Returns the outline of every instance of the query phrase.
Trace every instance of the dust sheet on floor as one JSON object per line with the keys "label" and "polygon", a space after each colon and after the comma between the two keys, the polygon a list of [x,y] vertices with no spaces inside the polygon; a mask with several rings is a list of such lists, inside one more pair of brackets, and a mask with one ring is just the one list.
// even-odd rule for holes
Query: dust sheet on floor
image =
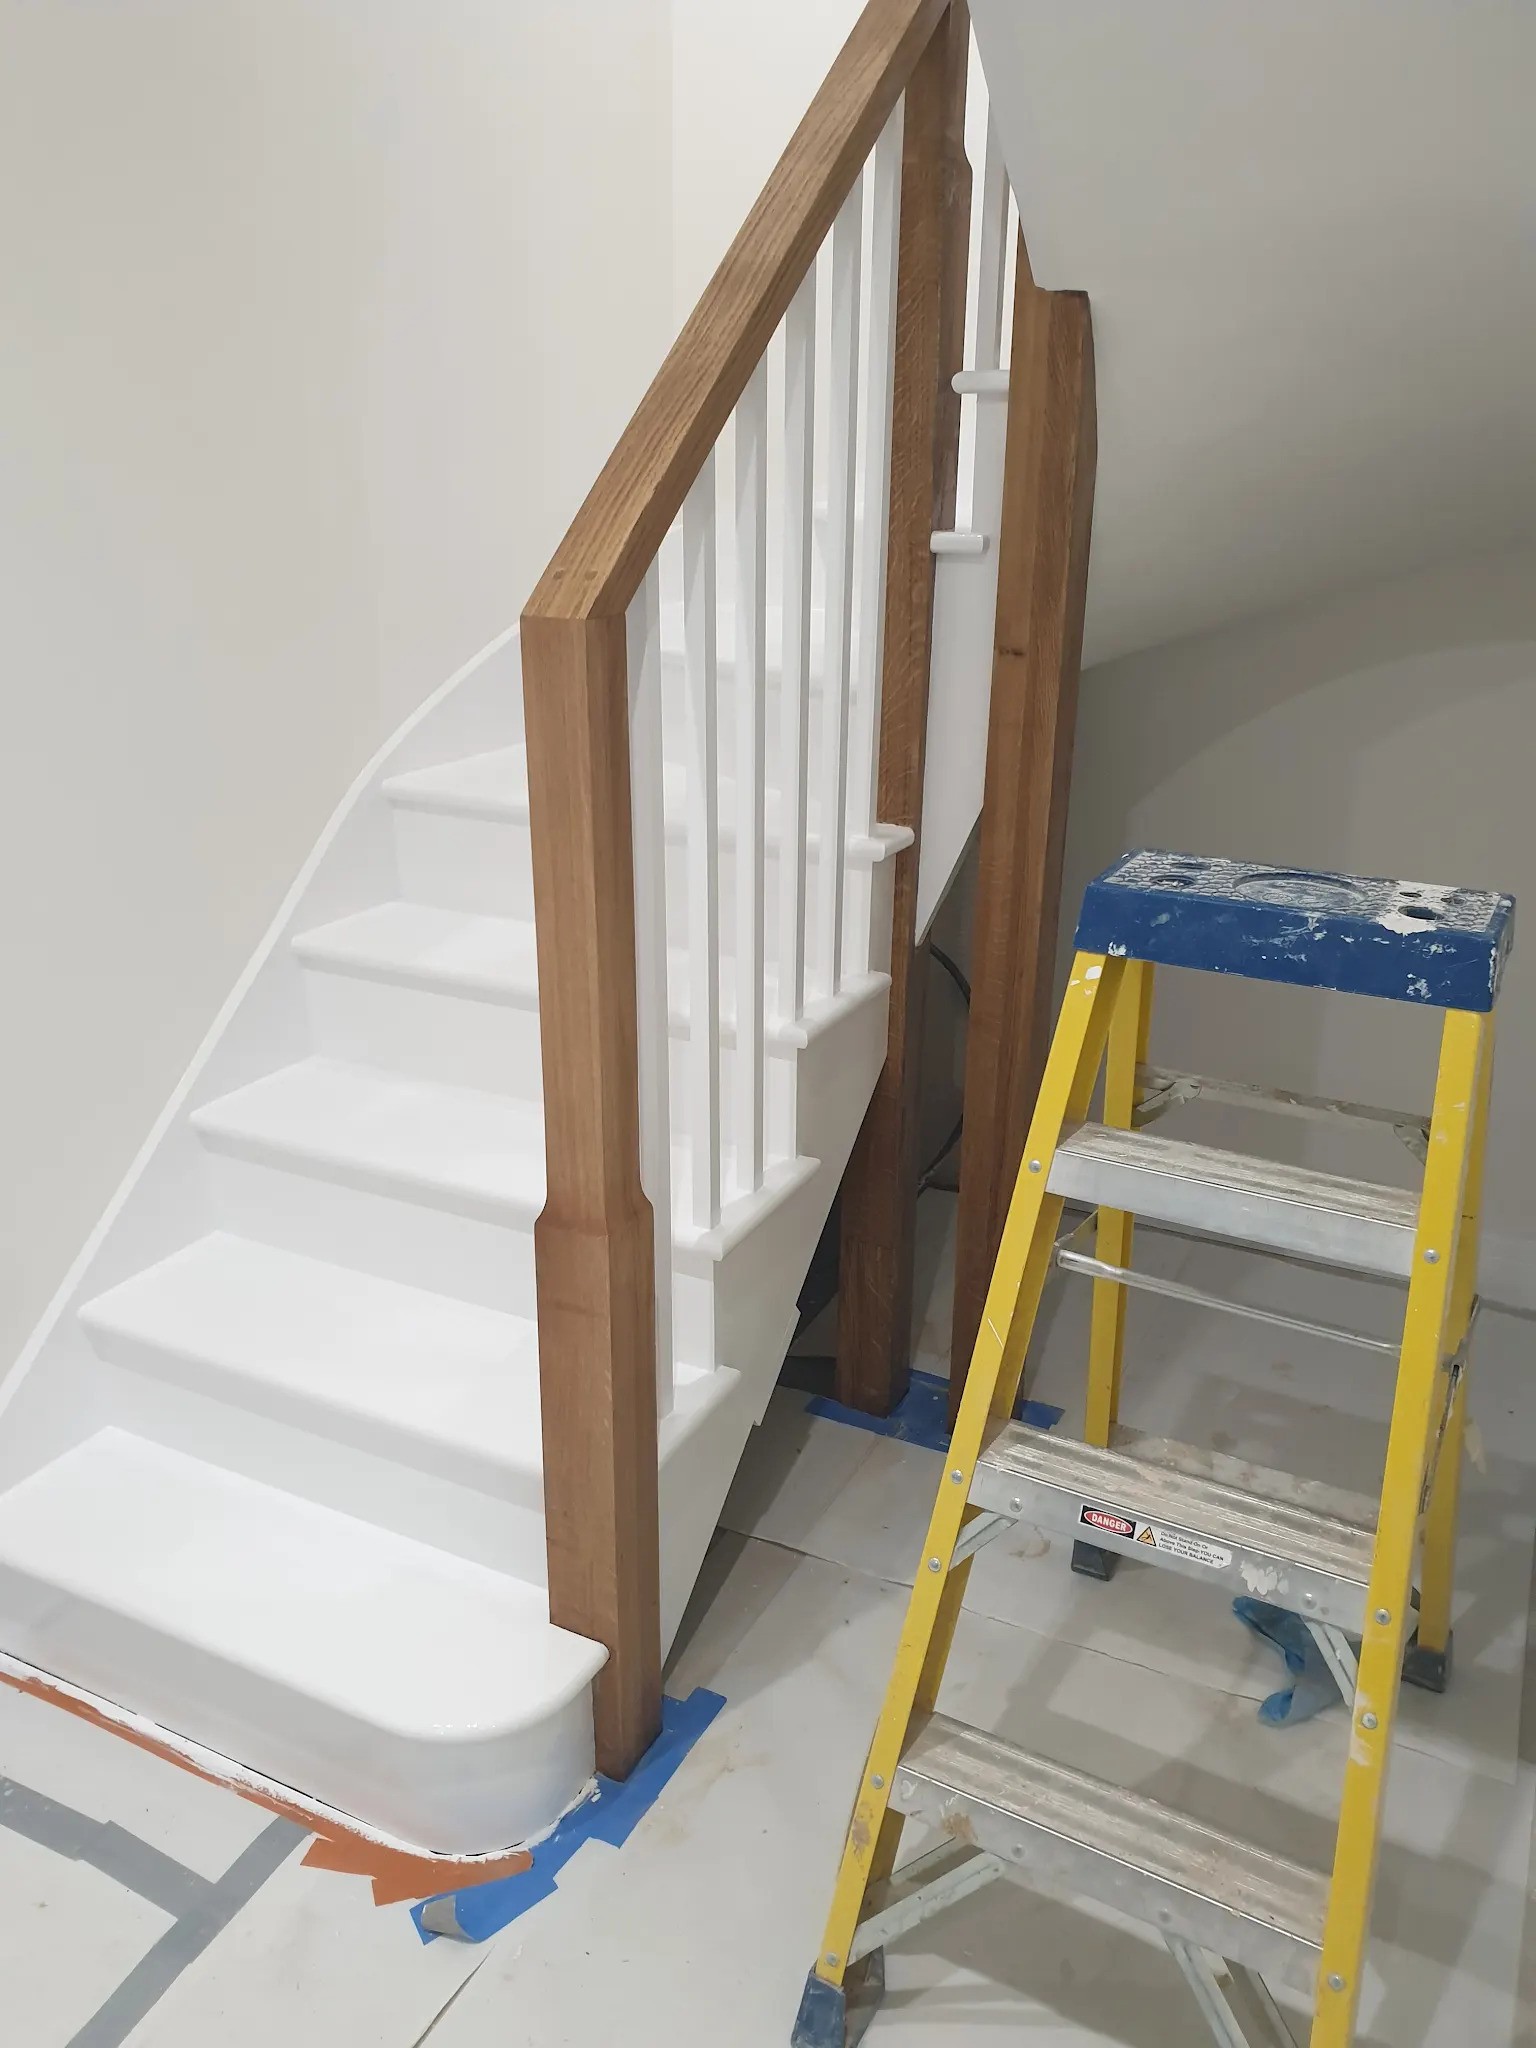
{"label": "dust sheet on floor", "polygon": [[[836,1421],[784,1388],[751,1443],[667,1675],[671,1696],[724,1695],[665,1786],[630,1825],[590,1831],[535,1901],[485,1942],[422,1939],[407,1905],[376,1906],[368,1879],[305,1865],[299,1828],[50,1707],[0,1688],[0,1765],[13,1785],[0,1854],[9,1912],[0,1950],[11,2032],[23,2048],[418,2048],[754,2048],[785,2048],[846,1820],[848,1788],[869,1737],[931,1501],[936,1448]],[[1528,1399],[1529,1323],[1488,1310],[1479,1331],[1473,1404],[1488,1454],[1466,1477],[1452,1692],[1403,1695],[1361,2048],[1447,2048],[1512,2039],[1526,1905],[1536,1776],[1518,1751],[1532,1557],[1536,1408]],[[1333,1710],[1298,1728],[1264,1726],[1257,1708],[1275,1684],[1275,1655],[1194,1581],[1129,1564],[1106,1586],[1073,1576],[1059,1545],[1023,1528],[977,1557],[946,1696],[960,1715],[1313,1863],[1327,1857],[1348,1722]],[[931,1922],[888,1953],[888,1994],[869,2047],[963,2048],[983,2030],[1047,2048],[1183,2048],[1196,2022],[1172,1958],[1130,1923],[1005,1888]],[[1250,1323],[1212,1327],[1177,1302],[1139,1302],[1125,1403],[1135,1425],[1352,1486],[1373,1483],[1381,1455],[1386,1375]],[[1030,1392],[1080,1430],[1087,1296],[1063,1287],[1049,1298]],[[1264,1264],[1146,1233],[1144,1260],[1169,1274],[1264,1300]],[[1359,1319],[1359,1283],[1308,1275],[1306,1312]],[[1395,1299],[1385,1289],[1369,1312],[1389,1328]]]}
{"label": "dust sheet on floor", "polygon": [[[669,1685],[715,1687],[728,1701],[661,1810],[616,1855],[593,1861],[504,1940],[433,2031],[432,2048],[548,2048],[620,2038],[631,2048],[785,2048],[846,1823],[848,1796],[872,1728],[932,1497],[935,1450],[808,1412],[807,1394],[778,1392],[739,1474]],[[1452,1692],[1403,1698],[1362,2020],[1360,2048],[1457,2048],[1512,2039],[1526,1906],[1536,1774],[1519,1759],[1518,1733],[1532,1560],[1536,1415],[1527,1397],[1530,1324],[1489,1310],[1480,1329],[1473,1404],[1493,1453],[1467,1474]],[[1128,1563],[1107,1586],[1073,1576],[1058,1545],[1026,1530],[977,1556],[945,1701],[955,1714],[1316,1865],[1330,1854],[1348,1723],[1340,1709],[1295,1728],[1265,1726],[1257,1709],[1275,1685],[1275,1655],[1196,1582]],[[1033,2048],[1186,2048],[1201,2025],[1172,1957],[1130,1921],[996,1886],[887,1950],[888,1991],[867,2048],[970,2048],[980,2037],[1028,2040]],[[1252,1323],[1210,1325],[1180,1303],[1138,1301],[1125,1401],[1135,1425],[1354,1486],[1373,1483],[1382,1454],[1387,1375]],[[1050,1298],[1031,1390],[1080,1430],[1087,1298],[1061,1287]],[[1144,1234],[1147,1265],[1260,1300],[1271,1277],[1263,1262]],[[1289,1278],[1291,1310],[1388,1324],[1401,1298],[1323,1275]]]}

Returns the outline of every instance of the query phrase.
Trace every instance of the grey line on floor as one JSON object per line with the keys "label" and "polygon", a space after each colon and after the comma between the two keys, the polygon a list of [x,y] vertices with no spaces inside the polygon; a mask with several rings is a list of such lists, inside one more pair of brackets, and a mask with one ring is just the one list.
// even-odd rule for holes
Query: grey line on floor
{"label": "grey line on floor", "polygon": [[12,1779],[0,1775],[0,1826],[71,1860],[87,1864],[177,1919],[195,1910],[214,1883],[112,1822],[101,1822]]}
{"label": "grey line on floor", "polygon": [[204,1950],[309,1834],[299,1823],[281,1818],[273,1820],[217,1881],[199,1880],[202,1895],[163,1933],[98,2010],[73,2036],[67,2048],[118,2048],[169,1987]]}

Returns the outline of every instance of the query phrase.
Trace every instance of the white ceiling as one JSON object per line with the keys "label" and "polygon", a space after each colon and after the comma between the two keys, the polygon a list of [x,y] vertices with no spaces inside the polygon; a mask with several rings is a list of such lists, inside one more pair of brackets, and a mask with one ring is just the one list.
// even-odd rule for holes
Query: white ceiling
{"label": "white ceiling", "polygon": [[976,32],[1038,282],[1090,295],[1098,372],[1100,448],[1085,660],[1094,662],[1309,596],[1497,546],[1536,529],[1536,3],[1522,0],[1159,0],[972,0]]}

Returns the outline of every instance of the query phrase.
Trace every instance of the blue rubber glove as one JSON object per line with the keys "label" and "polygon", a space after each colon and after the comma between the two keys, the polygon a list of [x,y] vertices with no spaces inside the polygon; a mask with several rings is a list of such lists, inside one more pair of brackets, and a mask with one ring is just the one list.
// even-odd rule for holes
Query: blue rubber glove
{"label": "blue rubber glove", "polygon": [[1249,1628],[1281,1653],[1291,1685],[1264,1698],[1258,1710],[1260,1720],[1274,1725],[1304,1722],[1342,1699],[1340,1690],[1332,1671],[1306,1624],[1294,1612],[1242,1595],[1233,1601],[1233,1612]]}

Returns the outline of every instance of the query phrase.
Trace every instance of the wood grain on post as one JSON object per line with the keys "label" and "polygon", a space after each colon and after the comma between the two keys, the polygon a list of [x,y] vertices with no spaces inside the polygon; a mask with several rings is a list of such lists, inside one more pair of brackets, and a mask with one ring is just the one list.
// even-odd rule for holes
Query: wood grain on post
{"label": "wood grain on post", "polygon": [[1015,293],[993,673],[972,953],[951,1362],[951,1402],[958,1405],[1051,1037],[1060,891],[1077,702],[1096,461],[1096,414],[1091,313],[1082,293],[1042,291],[1034,285],[1021,236]]}
{"label": "wood grain on post", "polygon": [[524,616],[522,646],[544,1086],[547,1196],[534,1231],[550,1612],[552,1622],[605,1644],[610,1658],[594,1689],[598,1769],[623,1776],[660,1732],[660,1670],[654,1218],[640,1181],[636,980],[625,620],[556,621]]}
{"label": "wood grain on post", "polygon": [[[960,403],[951,383],[963,360],[970,179],[964,148],[964,107],[969,44],[969,9],[956,3],[935,31],[909,84],[905,109],[897,281],[890,505],[877,807],[879,819],[920,833],[931,661],[934,573],[931,534],[954,523]],[[910,1368],[921,1051],[926,955],[914,951],[920,846],[917,840],[895,862],[890,1013],[886,1060],[843,1182],[836,1387],[839,1401],[884,1414],[905,1394]]]}
{"label": "wood grain on post", "polygon": [[[522,657],[540,995],[548,1193],[535,1235],[549,1588],[552,1620],[607,1647],[609,1659],[594,1688],[598,1768],[623,1777],[655,1736],[661,1716],[653,1219],[640,1182],[635,948],[625,615],[662,541],[938,26],[953,10],[964,42],[965,11],[946,0],[870,0],[759,198],[540,580],[522,616]],[[924,524],[921,574],[930,576]]]}

